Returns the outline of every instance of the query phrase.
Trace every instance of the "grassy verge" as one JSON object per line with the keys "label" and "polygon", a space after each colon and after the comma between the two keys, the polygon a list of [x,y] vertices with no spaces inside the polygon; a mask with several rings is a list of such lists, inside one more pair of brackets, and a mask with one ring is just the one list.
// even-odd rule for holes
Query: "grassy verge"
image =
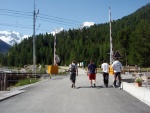
{"label": "grassy verge", "polygon": [[150,68],[141,68],[141,71],[144,72],[150,72]]}
{"label": "grassy verge", "polygon": [[57,74],[62,75],[66,75],[68,73],[66,72],[60,72]]}
{"label": "grassy verge", "polygon": [[26,79],[20,80],[19,82],[15,84],[16,88],[17,86],[21,86],[34,83],[38,82],[40,80],[38,78],[34,79],[36,78],[28,78]]}

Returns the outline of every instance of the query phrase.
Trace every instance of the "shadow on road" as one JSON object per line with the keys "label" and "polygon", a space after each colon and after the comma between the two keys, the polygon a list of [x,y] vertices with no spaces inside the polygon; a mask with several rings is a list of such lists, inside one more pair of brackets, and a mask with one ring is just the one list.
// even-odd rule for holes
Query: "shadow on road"
{"label": "shadow on road", "polygon": [[122,79],[123,82],[132,83],[133,81],[133,79]]}
{"label": "shadow on road", "polygon": [[88,86],[82,86],[76,87],[76,89],[85,88],[95,89],[93,88],[97,89],[106,88],[113,88],[113,86],[112,85],[107,87],[103,86],[98,86],[94,87]]}

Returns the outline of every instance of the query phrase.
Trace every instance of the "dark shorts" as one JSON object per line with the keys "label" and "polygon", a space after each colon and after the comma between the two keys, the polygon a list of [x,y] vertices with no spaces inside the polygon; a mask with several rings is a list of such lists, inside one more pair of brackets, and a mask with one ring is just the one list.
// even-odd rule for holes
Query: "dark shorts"
{"label": "dark shorts", "polygon": [[89,74],[89,80],[95,80],[96,78],[96,74]]}

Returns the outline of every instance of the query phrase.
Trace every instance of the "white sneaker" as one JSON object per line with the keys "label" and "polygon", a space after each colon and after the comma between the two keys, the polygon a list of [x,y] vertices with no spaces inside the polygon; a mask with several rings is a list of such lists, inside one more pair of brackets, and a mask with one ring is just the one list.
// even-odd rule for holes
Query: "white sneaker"
{"label": "white sneaker", "polygon": [[114,88],[118,87],[114,85],[113,85]]}
{"label": "white sneaker", "polygon": [[121,87],[119,87],[119,90],[121,90]]}

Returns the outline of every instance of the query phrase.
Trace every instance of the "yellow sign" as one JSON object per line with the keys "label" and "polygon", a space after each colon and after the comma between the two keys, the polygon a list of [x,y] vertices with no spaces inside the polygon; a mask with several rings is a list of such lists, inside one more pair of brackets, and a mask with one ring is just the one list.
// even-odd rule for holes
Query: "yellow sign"
{"label": "yellow sign", "polygon": [[112,67],[112,65],[110,65],[109,71],[109,75],[114,75],[114,71]]}
{"label": "yellow sign", "polygon": [[47,68],[48,74],[58,74],[58,66],[53,66],[55,65],[51,66],[53,65],[48,65]]}

